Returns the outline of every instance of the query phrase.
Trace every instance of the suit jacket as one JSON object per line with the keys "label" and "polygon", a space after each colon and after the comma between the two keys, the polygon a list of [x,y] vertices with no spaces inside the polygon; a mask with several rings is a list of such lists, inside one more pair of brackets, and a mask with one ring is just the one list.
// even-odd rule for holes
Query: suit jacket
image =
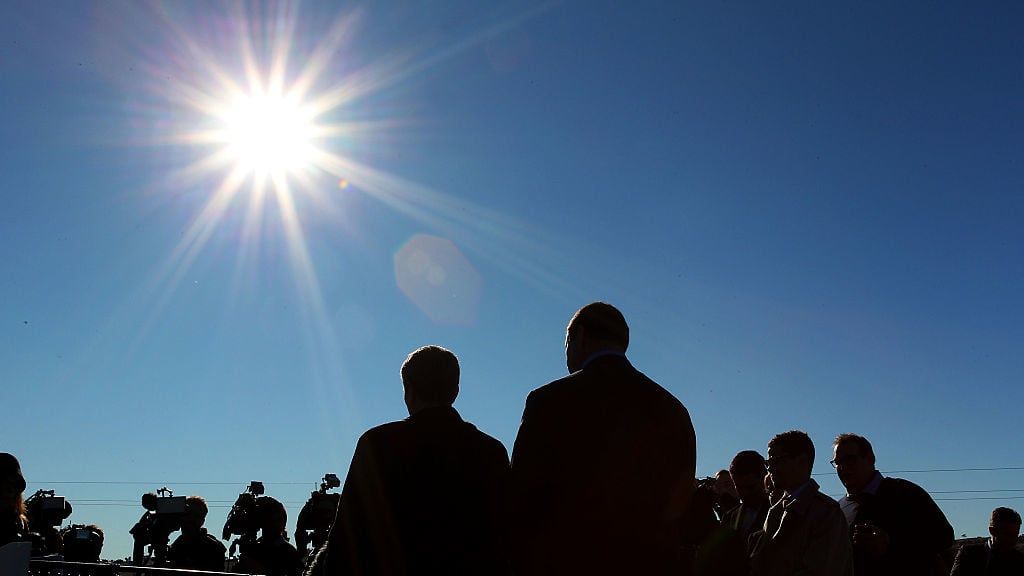
{"label": "suit jacket", "polygon": [[693,572],[695,576],[748,576],[750,571],[748,542],[751,534],[762,529],[769,507],[766,501],[760,509],[755,510],[748,529],[744,529],[744,519],[749,506],[741,503],[724,514],[720,523],[700,541],[696,552]]}
{"label": "suit jacket", "polygon": [[753,576],[853,576],[852,551],[847,529],[847,522],[837,502],[818,490],[818,484],[810,479],[810,485],[796,498],[787,497],[773,505],[767,515],[763,532],[754,540],[751,559]]}
{"label": "suit jacket", "polygon": [[980,544],[967,544],[961,547],[957,554],[950,576],[1017,576],[1024,575],[1024,553],[1017,549],[1005,551],[992,551],[985,543]]}
{"label": "suit jacket", "polygon": [[858,506],[854,524],[867,523],[879,527],[888,534],[890,542],[886,554],[876,558],[854,549],[855,571],[859,574],[867,574],[879,576],[927,576],[932,575],[937,556],[951,547],[954,540],[953,529],[942,512],[927,492],[915,484],[905,480],[887,477],[882,479],[876,494],[863,496],[863,500]]}
{"label": "suit jacket", "polygon": [[767,500],[765,500],[764,504],[759,508],[755,510],[754,517],[748,529],[744,529],[744,520],[751,507],[746,504],[742,503],[727,512],[722,519],[722,525],[729,528],[739,534],[745,543],[750,534],[762,529],[769,507]]}
{"label": "suit jacket", "polygon": [[506,507],[509,460],[504,445],[462,420],[455,408],[427,408],[405,420],[372,428],[359,439],[343,489],[338,514],[327,541],[311,564],[309,574],[386,576],[508,574]]}
{"label": "suit jacket", "polygon": [[581,370],[531,392],[527,401],[512,457],[514,532],[513,560],[517,574],[523,576],[579,574],[652,574],[678,573],[684,560],[677,531],[689,495],[694,489],[695,435],[687,410],[673,395],[635,369],[624,356],[611,355],[595,358]]}

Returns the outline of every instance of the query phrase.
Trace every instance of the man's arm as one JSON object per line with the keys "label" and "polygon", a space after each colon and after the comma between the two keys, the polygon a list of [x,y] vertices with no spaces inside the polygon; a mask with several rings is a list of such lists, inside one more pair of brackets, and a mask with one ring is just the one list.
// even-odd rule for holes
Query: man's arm
{"label": "man's arm", "polygon": [[510,492],[511,517],[510,552],[516,572],[522,572],[530,565],[538,535],[538,527],[543,526],[545,512],[550,509],[550,492],[545,486],[545,476],[550,473],[548,443],[551,439],[551,432],[548,425],[544,422],[543,409],[538,409],[537,391],[528,396],[521,423],[514,445],[511,461]]}

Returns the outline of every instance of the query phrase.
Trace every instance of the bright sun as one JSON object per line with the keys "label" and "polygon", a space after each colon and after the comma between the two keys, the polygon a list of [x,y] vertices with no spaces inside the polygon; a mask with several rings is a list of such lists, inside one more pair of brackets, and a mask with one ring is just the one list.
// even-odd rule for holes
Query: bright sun
{"label": "bright sun", "polygon": [[238,167],[249,173],[278,177],[303,171],[313,163],[315,149],[314,142],[316,127],[312,113],[294,98],[283,94],[258,92],[247,94],[240,94],[227,104],[219,116],[223,123],[218,140],[224,145],[229,156]]}

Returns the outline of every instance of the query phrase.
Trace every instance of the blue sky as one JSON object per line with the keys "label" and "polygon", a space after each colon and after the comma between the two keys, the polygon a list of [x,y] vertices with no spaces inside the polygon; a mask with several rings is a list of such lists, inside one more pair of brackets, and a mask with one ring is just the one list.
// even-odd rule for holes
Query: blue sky
{"label": "blue sky", "polygon": [[[350,5],[311,1],[296,5],[246,4],[241,12],[206,3],[6,3],[0,10],[0,201],[0,379],[7,397],[1,448],[19,455],[31,489],[55,488],[76,504],[72,522],[101,524],[108,532],[104,557],[127,556],[140,493],[168,484],[178,494],[203,493],[214,505],[207,525],[218,534],[231,499],[255,478],[288,505],[290,531],[302,502],[325,471],[344,475],[358,434],[370,426],[405,416],[398,370],[407,352],[432,342],[455,350],[463,366],[461,414],[511,447],[527,392],[564,373],[563,328],[575,308],[599,298],[620,306],[632,326],[631,359],[688,405],[698,434],[698,473],[711,475],[741,449],[762,448],[774,433],[793,428],[807,429],[820,450],[816,470],[827,493],[842,493],[825,456],[834,435],[853,430],[873,440],[881,470],[1023,467],[1018,442],[1024,360],[1022,138],[1024,134],[1023,9],[1014,3],[871,2],[840,6],[809,2],[523,3],[438,2]],[[244,87],[242,47],[247,37],[262,76],[289,28],[287,86],[319,60],[310,99],[340,86],[345,97],[317,120],[349,128],[318,143],[342,163],[311,166],[282,202],[253,195],[250,176],[215,219],[204,215],[232,167],[228,163],[185,174],[184,167],[217,153],[218,147],[179,137],[210,125],[198,106],[225,99],[214,70]],[[936,494],[949,517],[957,534],[982,535],[993,506],[1019,507],[1024,471],[901,473]],[[337,30],[342,41],[327,57],[316,58]]]}

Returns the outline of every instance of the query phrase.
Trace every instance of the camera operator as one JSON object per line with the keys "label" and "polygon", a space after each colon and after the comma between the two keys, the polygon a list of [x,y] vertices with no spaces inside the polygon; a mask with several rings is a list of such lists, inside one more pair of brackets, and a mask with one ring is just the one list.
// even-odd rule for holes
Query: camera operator
{"label": "camera operator", "polygon": [[225,545],[213,535],[209,534],[203,526],[209,509],[202,497],[193,495],[185,499],[185,512],[181,519],[181,533],[170,546],[168,553],[168,562],[172,568],[212,571],[220,572],[224,570],[226,549]]}
{"label": "camera operator", "polygon": [[8,453],[0,453],[0,546],[13,542],[23,540],[27,533],[27,525],[26,508],[23,496],[26,483],[21,471],[19,462],[14,456]]}
{"label": "camera operator", "polygon": [[68,562],[87,562],[94,563],[99,562],[104,540],[104,532],[98,525],[88,525],[74,524],[61,531],[61,535],[63,543],[63,552],[64,560]]}
{"label": "camera operator", "polygon": [[297,576],[300,568],[300,558],[297,549],[288,541],[285,529],[287,521],[287,512],[281,502],[269,496],[260,496],[256,498],[254,515],[262,536],[244,550],[234,571],[239,573],[258,574],[269,576]]}

